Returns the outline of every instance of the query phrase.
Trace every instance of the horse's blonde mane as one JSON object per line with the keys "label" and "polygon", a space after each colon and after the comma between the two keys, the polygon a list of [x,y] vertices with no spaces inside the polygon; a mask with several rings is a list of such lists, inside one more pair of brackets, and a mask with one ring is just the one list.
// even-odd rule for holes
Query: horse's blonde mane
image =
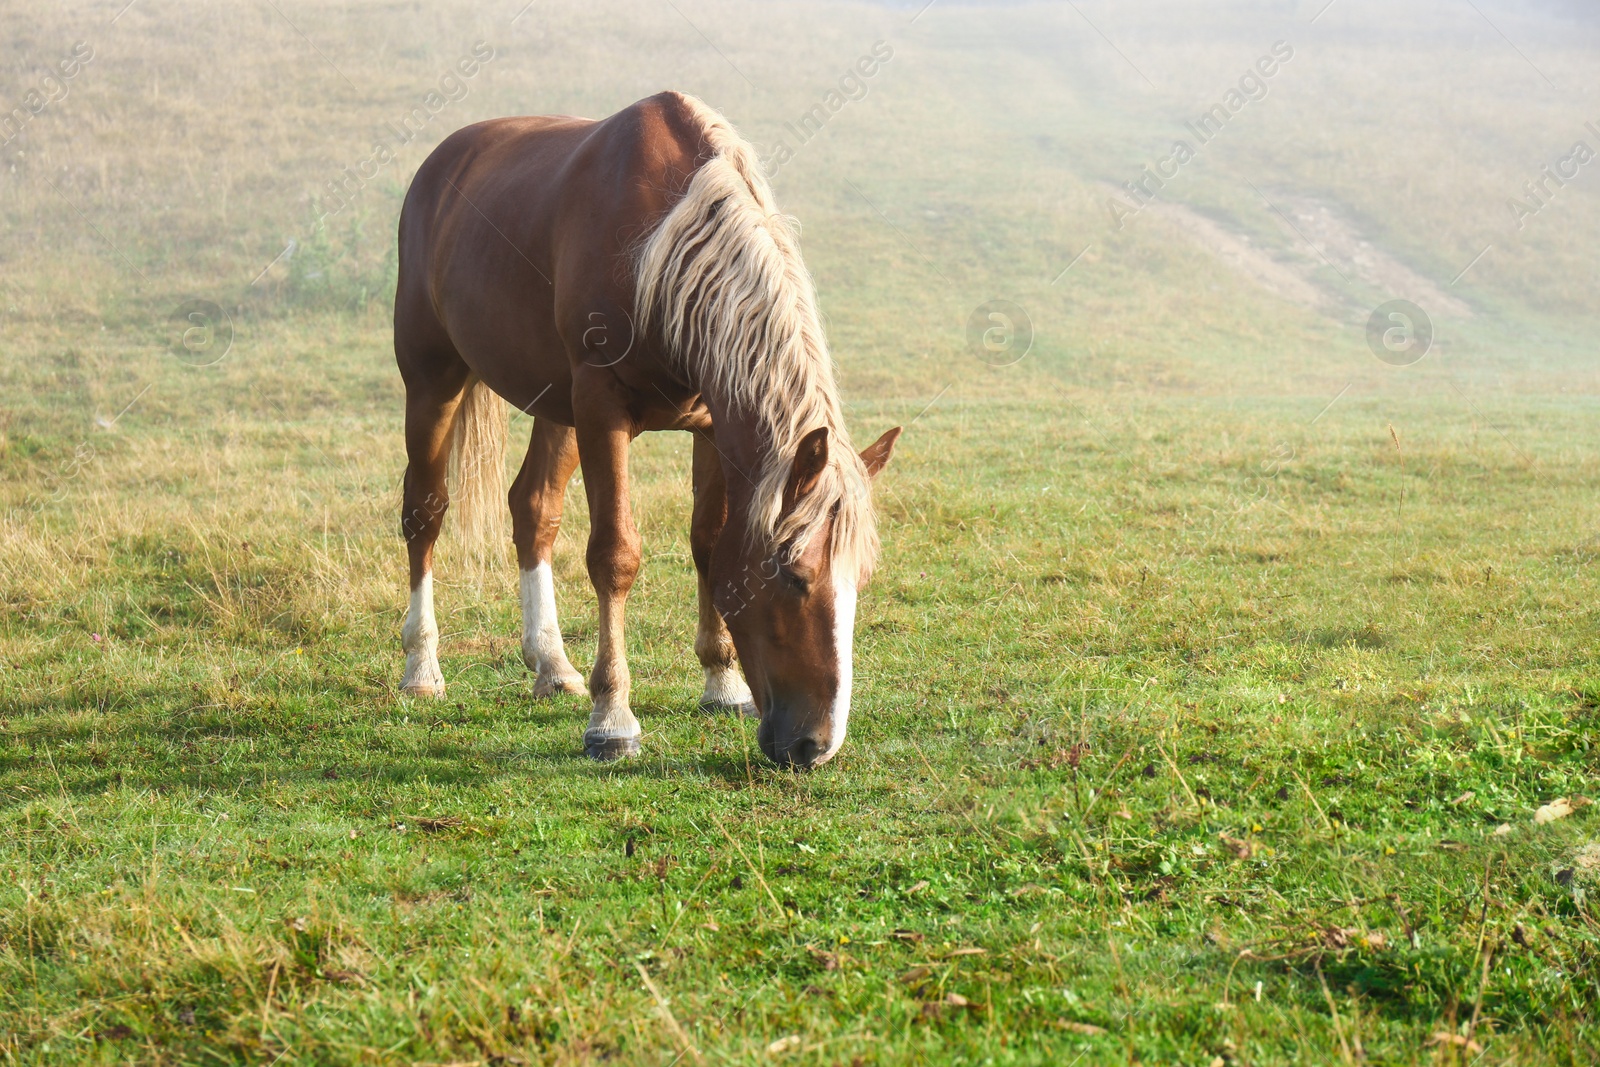
{"label": "horse's blonde mane", "polygon": [[[797,221],[779,213],[755,152],[716,111],[692,97],[679,95],[700,124],[712,154],[697,168],[686,191],[640,248],[636,281],[636,308],[641,328],[654,333],[691,384],[753,418],[768,448],[758,473],[748,532],[756,544],[787,545],[792,559],[833,513],[832,564],[835,572],[863,582],[877,558],[878,541],[866,469],[850,443],[840,410],[833,368],[818,310],[813,283],[800,256]],[[815,488],[787,515],[782,514],[783,491],[802,437],[824,425],[829,434],[829,461]]]}

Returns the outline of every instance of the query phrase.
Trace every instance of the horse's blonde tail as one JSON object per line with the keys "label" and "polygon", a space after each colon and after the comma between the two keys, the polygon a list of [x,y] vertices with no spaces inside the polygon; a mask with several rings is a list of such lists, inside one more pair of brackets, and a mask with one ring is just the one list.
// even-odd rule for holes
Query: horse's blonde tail
{"label": "horse's blonde tail", "polygon": [[480,380],[474,377],[458,407],[453,425],[450,474],[451,527],[470,571],[480,576],[503,556],[507,491],[505,476],[504,451],[508,428],[508,410],[504,402]]}

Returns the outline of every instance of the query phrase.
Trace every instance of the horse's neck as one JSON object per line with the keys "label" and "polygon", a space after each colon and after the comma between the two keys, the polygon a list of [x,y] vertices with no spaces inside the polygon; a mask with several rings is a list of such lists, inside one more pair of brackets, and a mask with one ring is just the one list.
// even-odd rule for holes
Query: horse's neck
{"label": "horse's neck", "polygon": [[751,500],[771,457],[771,441],[752,414],[718,398],[706,397],[707,406],[712,415],[714,439],[723,467],[731,512],[736,502],[747,505]]}

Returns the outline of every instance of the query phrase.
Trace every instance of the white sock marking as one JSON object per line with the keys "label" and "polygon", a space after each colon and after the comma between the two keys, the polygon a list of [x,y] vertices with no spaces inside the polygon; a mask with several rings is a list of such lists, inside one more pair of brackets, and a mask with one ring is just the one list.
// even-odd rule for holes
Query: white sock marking
{"label": "white sock marking", "polygon": [[722,667],[704,668],[705,685],[701,703],[731,706],[739,706],[754,701],[751,692],[737,667]]}
{"label": "white sock marking", "polygon": [[595,698],[592,713],[585,735],[586,740],[606,738],[638,738],[642,731],[628,704],[627,695],[620,693],[608,693]]}
{"label": "white sock marking", "polygon": [[437,660],[439,634],[434,612],[432,572],[426,574],[411,592],[406,619],[402,631],[402,646],[408,655],[401,689],[433,689],[443,693],[444,682]]}
{"label": "white sock marking", "polygon": [[558,658],[565,662],[564,647],[560,633],[551,566],[546,562],[540,562],[533,569],[519,571],[519,595],[523,618],[522,648],[525,661],[534,669],[542,668]]}
{"label": "white sock marking", "polygon": [[584,692],[583,681],[566,656],[559,626],[551,565],[547,562],[539,562],[534,568],[519,571],[519,597],[522,610],[523,626],[521,645],[524,663],[539,676],[535,688],[535,697],[545,696],[555,692]]}

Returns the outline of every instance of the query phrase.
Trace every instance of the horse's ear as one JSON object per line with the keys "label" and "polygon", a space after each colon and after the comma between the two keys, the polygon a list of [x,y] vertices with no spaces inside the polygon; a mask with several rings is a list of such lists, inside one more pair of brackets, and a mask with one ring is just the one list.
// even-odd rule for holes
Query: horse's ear
{"label": "horse's ear", "polygon": [[828,431],[824,425],[808,433],[801,439],[783,494],[783,511],[788,512],[803,497],[815,487],[828,462]]}
{"label": "horse's ear", "polygon": [[865,466],[869,479],[875,478],[888,463],[892,455],[895,444],[903,431],[903,427],[894,427],[886,432],[877,440],[858,454]]}

